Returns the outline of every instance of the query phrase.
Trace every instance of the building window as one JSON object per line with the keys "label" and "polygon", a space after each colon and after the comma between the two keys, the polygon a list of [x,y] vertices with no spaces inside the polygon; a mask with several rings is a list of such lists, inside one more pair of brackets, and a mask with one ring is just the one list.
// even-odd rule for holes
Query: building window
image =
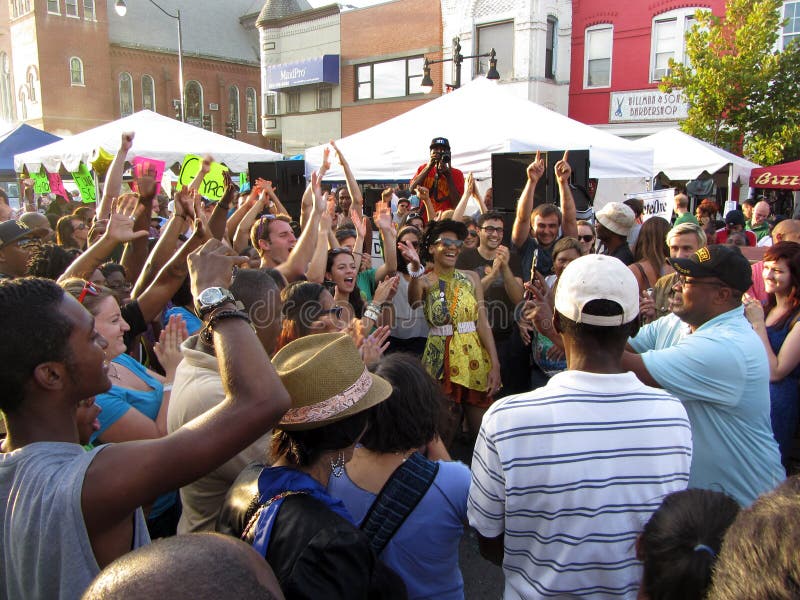
{"label": "building window", "polygon": [[97,20],[95,18],[95,4],[94,0],[83,0],[84,19],[91,21]]}
{"label": "building window", "polygon": [[611,71],[613,36],[613,26],[605,24],[592,27],[586,30],[585,43],[584,87],[588,88],[599,87],[609,87],[611,82]]}
{"label": "building window", "polygon": [[257,94],[255,88],[248,87],[246,90],[246,120],[247,132],[257,132]]}
{"label": "building window", "polygon": [[200,127],[202,126],[203,108],[203,89],[199,82],[193,80],[186,83],[185,88],[185,107],[184,112],[186,122],[194,125]]}
{"label": "building window", "polygon": [[47,12],[50,14],[60,15],[60,11],[59,0],[47,0]]}
{"label": "building window", "polygon": [[121,116],[124,117],[131,115],[134,110],[133,95],[133,84],[131,74],[124,72],[119,75],[119,90],[120,112]]}
{"label": "building window", "polygon": [[9,7],[11,15],[11,18],[16,18],[28,14],[31,10],[31,0],[9,0]]}
{"label": "building window", "polygon": [[84,67],[81,59],[77,57],[72,57],[69,62],[70,70],[70,80],[72,86],[85,86],[84,75]]}
{"label": "building window", "polygon": [[241,130],[240,124],[239,91],[238,86],[230,86],[229,91],[229,108],[228,113],[230,122],[234,123],[236,132]]}
{"label": "building window", "polygon": [[266,92],[263,99],[263,103],[265,115],[270,116],[274,116],[278,114],[278,94],[275,92]]}
{"label": "building window", "polygon": [[781,48],[786,49],[789,44],[800,34],[800,1],[786,1],[784,4],[784,11],[783,16],[786,21],[781,33]]}
{"label": "building window", "polygon": [[155,86],[153,77],[149,75],[143,75],[141,83],[142,91],[142,107],[147,110],[156,111],[155,96]]}
{"label": "building window", "polygon": [[693,8],[689,8],[671,11],[657,16],[653,19],[650,67],[650,82],[659,82],[669,72],[669,59],[679,63],[687,63],[685,37],[695,22],[694,14],[697,9]]}
{"label": "building window", "polygon": [[65,0],[65,15],[68,17],[72,17],[79,18],[78,9],[78,0]]}
{"label": "building window", "polygon": [[38,75],[38,69],[32,65],[28,67],[26,74],[26,82],[28,93],[28,98],[32,103],[36,103],[38,95],[37,93]]}
{"label": "building window", "polygon": [[300,112],[300,92],[296,91],[286,93],[287,102],[286,109],[286,113],[296,113]]}
{"label": "building window", "polygon": [[551,16],[547,18],[546,42],[545,51],[545,78],[554,80],[556,71],[556,43],[557,21],[555,17]]}
{"label": "building window", "polygon": [[18,97],[20,108],[20,117],[22,121],[27,120],[27,101],[26,90],[25,86],[20,86],[18,93]]}
{"label": "building window", "polygon": [[[478,26],[476,31],[477,35],[477,54],[487,54],[494,48],[497,59],[497,68],[502,80],[507,80],[513,78],[514,42],[514,24],[512,20],[506,22],[496,23]],[[476,75],[485,75],[489,68],[489,61],[487,57],[475,59]]]}
{"label": "building window", "polygon": [[413,57],[403,59],[359,65],[356,68],[356,100],[391,98],[424,93],[420,86],[423,74],[424,57]]}
{"label": "building window", "polygon": [[328,86],[320,86],[317,90],[317,110],[328,110],[332,108],[332,88]]}
{"label": "building window", "polygon": [[0,52],[0,116],[4,120],[10,122],[14,120],[15,111],[13,94],[11,82],[10,65],[10,60],[6,52]]}

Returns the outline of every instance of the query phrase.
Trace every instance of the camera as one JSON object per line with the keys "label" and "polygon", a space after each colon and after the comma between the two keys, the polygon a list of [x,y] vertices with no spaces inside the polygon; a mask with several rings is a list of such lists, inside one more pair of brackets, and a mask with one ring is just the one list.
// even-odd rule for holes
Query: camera
{"label": "camera", "polygon": [[451,153],[448,151],[446,151],[442,153],[441,158],[441,162],[445,163],[449,165],[451,162]]}

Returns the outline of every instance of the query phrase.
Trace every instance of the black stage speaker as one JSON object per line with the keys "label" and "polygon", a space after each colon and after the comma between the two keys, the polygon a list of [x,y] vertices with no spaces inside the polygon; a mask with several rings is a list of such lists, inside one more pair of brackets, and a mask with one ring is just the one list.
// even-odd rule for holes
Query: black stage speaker
{"label": "black stage speaker", "polygon": [[[517,203],[527,180],[527,166],[535,160],[536,152],[517,152],[513,153],[492,153],[492,177],[494,209],[515,212]],[[589,150],[570,150],[568,160],[572,170],[571,183],[577,210],[580,212],[589,206],[583,207],[586,203],[589,175]],[[545,163],[545,173],[539,181],[534,194],[534,207],[546,202],[555,204],[559,204],[558,187],[555,179],[554,166],[563,156],[564,151],[551,151],[541,153]]]}
{"label": "black stage speaker", "polygon": [[304,174],[304,160],[286,160],[270,162],[248,162],[248,169],[249,181],[252,188],[258,178],[262,178],[266,180],[271,181],[278,197],[293,218],[299,217],[302,198],[306,185]]}

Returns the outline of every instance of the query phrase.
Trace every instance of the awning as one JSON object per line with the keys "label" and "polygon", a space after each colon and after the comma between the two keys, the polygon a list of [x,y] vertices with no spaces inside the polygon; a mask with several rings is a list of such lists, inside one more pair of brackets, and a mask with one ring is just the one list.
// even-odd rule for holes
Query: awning
{"label": "awning", "polygon": [[268,66],[266,76],[268,90],[276,90],[318,83],[324,83],[338,85],[339,81],[339,55],[325,55],[300,61]]}
{"label": "awning", "polygon": [[800,190],[800,160],[768,167],[764,167],[752,170],[749,182],[750,187],[755,188],[785,189],[790,190]]}

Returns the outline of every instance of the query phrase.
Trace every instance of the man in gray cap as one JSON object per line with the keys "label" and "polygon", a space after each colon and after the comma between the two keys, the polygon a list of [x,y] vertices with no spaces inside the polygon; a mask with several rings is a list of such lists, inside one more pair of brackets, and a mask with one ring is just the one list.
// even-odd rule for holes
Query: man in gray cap
{"label": "man in gray cap", "polygon": [[46,229],[32,229],[20,221],[11,220],[0,223],[0,279],[10,279],[25,276],[27,269],[27,263],[33,246],[39,244],[42,236],[46,234]]}
{"label": "man in gray cap", "polygon": [[769,365],[759,339],[746,319],[742,307],[742,295],[752,284],[751,269],[748,261],[735,246],[713,245],[698,250],[688,258],[668,259],[678,274],[671,303],[672,313],[642,328],[628,344],[637,354],[625,352],[622,366],[632,371],[647,385],[661,387],[681,399],[691,421],[694,448],[688,486],[723,491],[745,506],[753,502],[757,496],[775,487],[785,476],[770,420]]}
{"label": "man in gray cap", "polygon": [[602,253],[619,259],[626,265],[634,264],[635,260],[627,241],[628,236],[635,223],[635,214],[630,207],[621,202],[609,202],[595,215],[597,238],[604,244]]}

